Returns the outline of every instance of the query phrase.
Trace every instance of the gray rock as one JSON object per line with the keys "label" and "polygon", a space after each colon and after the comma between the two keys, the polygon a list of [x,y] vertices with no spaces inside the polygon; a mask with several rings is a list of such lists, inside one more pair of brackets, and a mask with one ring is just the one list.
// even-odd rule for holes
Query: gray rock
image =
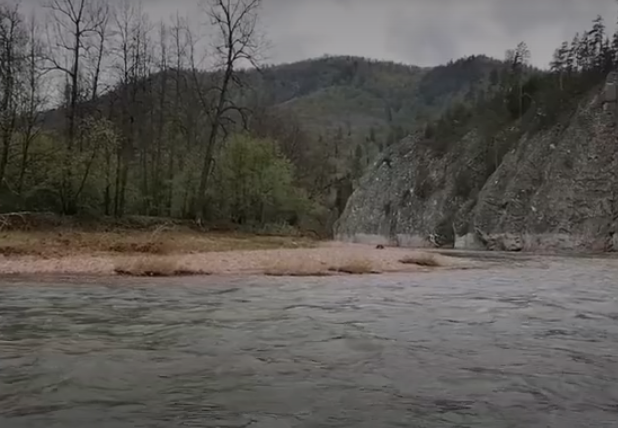
{"label": "gray rock", "polygon": [[[618,137],[615,114],[594,101],[600,94],[608,101],[613,96],[600,91],[585,97],[574,112],[549,129],[529,135],[515,136],[513,128],[504,130],[495,136],[496,145],[504,156],[501,160],[476,132],[470,132],[440,156],[418,136],[412,136],[389,148],[372,166],[350,198],[345,210],[335,226],[336,239],[353,240],[365,236],[381,237],[387,242],[403,246],[431,246],[431,234],[446,238],[447,244],[458,248],[484,248],[503,251],[546,250],[606,251],[618,248],[618,239],[612,234],[618,227]],[[492,160],[498,160],[499,166],[493,171]]]}
{"label": "gray rock", "polygon": [[478,237],[475,233],[468,233],[462,236],[455,236],[454,248],[460,250],[481,250],[486,249],[485,245]]}

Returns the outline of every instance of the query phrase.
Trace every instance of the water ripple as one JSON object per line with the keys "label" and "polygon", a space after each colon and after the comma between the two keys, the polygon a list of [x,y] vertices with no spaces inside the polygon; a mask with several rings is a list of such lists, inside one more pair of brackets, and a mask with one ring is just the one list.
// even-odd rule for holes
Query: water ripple
{"label": "water ripple", "polygon": [[618,307],[616,288],[617,268],[606,260],[570,260],[545,262],[543,267],[428,273],[361,278],[275,279],[224,279],[124,280],[4,281],[0,286],[0,426],[9,428],[242,427],[258,428],[299,427],[519,427],[536,428],[615,427],[618,417]]}

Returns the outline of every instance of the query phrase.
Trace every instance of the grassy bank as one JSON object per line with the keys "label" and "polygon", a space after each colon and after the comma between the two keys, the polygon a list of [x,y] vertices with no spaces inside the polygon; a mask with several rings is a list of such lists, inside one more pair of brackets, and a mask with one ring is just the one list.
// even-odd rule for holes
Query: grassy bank
{"label": "grassy bank", "polygon": [[261,234],[229,230],[225,232],[200,228],[191,222],[177,222],[154,218],[104,219],[100,221],[39,215],[18,215],[5,219],[0,226],[0,274],[91,274],[160,277],[218,274],[284,276],[364,275],[391,272],[410,272],[451,265],[446,257],[398,248],[378,249],[372,246],[328,242],[292,234],[288,235]]}
{"label": "grassy bank", "polygon": [[367,275],[394,272],[411,272],[449,266],[449,259],[442,256],[400,249],[392,249],[381,251],[369,246],[343,246],[332,243],[325,243],[315,248],[297,248],[293,250],[279,249],[268,251],[234,251],[227,253],[216,252],[182,256],[159,256],[153,255],[116,258],[113,270],[117,275],[159,277],[203,275],[228,273],[241,274],[261,274],[274,277],[317,277],[337,275]]}
{"label": "grassy bank", "polygon": [[119,230],[106,232],[39,230],[33,231],[12,230],[0,233],[0,254],[8,257],[19,256],[60,257],[79,255],[129,254],[174,255],[212,252],[217,251],[250,250],[297,248],[315,246],[317,241],[308,238],[277,236],[264,236],[232,232],[228,233],[216,232],[200,232],[188,230],[144,231]]}
{"label": "grassy bank", "polygon": [[291,230],[282,231],[278,234],[266,230],[244,231],[237,228],[211,225],[207,227],[198,227],[194,221],[152,217],[131,216],[118,219],[111,217],[65,217],[47,213],[12,213],[0,215],[0,255],[8,257],[31,256],[46,258],[93,255],[138,255],[167,256],[226,251],[301,248],[316,246],[316,239],[302,236],[297,231]]}

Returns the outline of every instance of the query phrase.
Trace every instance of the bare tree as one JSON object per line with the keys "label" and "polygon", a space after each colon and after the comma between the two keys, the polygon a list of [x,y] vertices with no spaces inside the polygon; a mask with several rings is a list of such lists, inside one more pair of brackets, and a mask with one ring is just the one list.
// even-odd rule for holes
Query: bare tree
{"label": "bare tree", "polygon": [[[189,110],[183,107],[187,105],[182,101],[182,94],[186,92],[187,81],[185,72],[187,55],[187,46],[188,38],[187,33],[188,27],[186,22],[176,13],[171,29],[172,46],[173,50],[171,61],[173,61],[174,96],[173,105],[173,113],[170,121],[171,127],[171,131],[176,135],[184,135],[187,142],[185,151],[189,154],[192,148],[188,130],[184,123],[183,117],[181,112]],[[172,215],[173,209],[173,200],[175,169],[175,163],[178,151],[173,141],[169,146],[167,173],[167,177],[169,185],[167,196],[167,209],[169,214]],[[183,205],[182,210],[186,212],[186,206],[188,199],[190,184],[187,182],[183,190]],[[182,156],[179,156],[179,169],[184,169],[186,165]]]}
{"label": "bare tree", "polygon": [[24,87],[22,103],[23,109],[21,112],[20,119],[21,154],[17,185],[17,193],[22,196],[24,188],[24,182],[29,161],[29,154],[31,145],[38,135],[40,131],[38,124],[41,113],[46,100],[46,96],[44,88],[45,77],[43,47],[40,35],[40,28],[37,22],[34,12],[30,17],[28,25],[28,44],[25,58],[24,81],[23,83]]}
{"label": "bare tree", "polygon": [[134,152],[136,148],[136,138],[139,108],[138,101],[139,91],[149,73],[149,33],[150,29],[148,18],[144,12],[141,3],[135,4],[128,0],[124,0],[120,7],[113,16],[113,31],[117,46],[113,49],[115,54],[115,68],[119,74],[120,120],[120,126],[123,137],[118,147],[116,163],[114,207],[114,214],[121,217],[125,211],[126,195],[126,190],[128,183],[129,166],[133,159]]}
{"label": "bare tree", "polygon": [[182,217],[189,217],[194,215],[195,196],[199,174],[198,164],[201,159],[201,146],[209,129],[209,113],[210,103],[208,98],[211,94],[208,78],[196,57],[197,46],[196,33],[195,29],[191,27],[190,19],[181,17],[178,13],[172,18],[171,35],[170,64],[173,71],[169,74],[173,84],[173,97],[169,98],[172,107],[168,117],[171,135],[174,140],[169,146],[169,153],[167,175],[168,183],[176,183],[178,190],[175,198],[173,185],[168,188],[167,203],[168,212],[172,210],[172,201],[176,202],[175,208]]}
{"label": "bare tree", "polygon": [[84,60],[88,48],[92,46],[92,40],[101,33],[108,19],[106,2],[102,0],[50,0],[47,6],[51,12],[51,23],[53,30],[53,37],[50,43],[51,52],[48,58],[52,68],[64,74],[69,87],[68,89],[67,112],[68,126],[67,124],[68,149],[72,149],[75,138],[75,132],[77,124],[77,110],[83,88],[84,70],[82,70]]}
{"label": "bare tree", "polygon": [[523,115],[523,83],[525,70],[529,63],[531,55],[526,43],[522,41],[518,44],[516,48],[507,50],[506,55],[506,61],[510,64],[511,70],[517,82],[519,115]]}
{"label": "bare tree", "polygon": [[47,6],[50,11],[51,23],[53,31],[48,58],[52,69],[58,71],[64,76],[66,83],[65,97],[67,118],[66,131],[66,152],[60,196],[63,207],[63,211],[67,214],[74,214],[77,210],[77,196],[75,192],[71,156],[75,146],[79,114],[78,108],[85,86],[83,64],[88,48],[91,44],[93,37],[100,33],[107,19],[107,9],[105,0],[50,0]]}
{"label": "bare tree", "polygon": [[[155,113],[152,109],[151,127],[157,130],[153,129],[156,143],[154,152],[152,155],[154,164],[151,169],[151,175],[153,207],[150,209],[155,209],[157,216],[161,214],[165,184],[163,179],[164,175],[162,164],[164,155],[164,150],[166,125],[166,119],[169,114],[167,106],[168,100],[168,79],[170,66],[169,61],[169,27],[161,20],[158,33],[159,40],[157,72],[158,76],[158,90],[155,95],[158,100],[158,114],[154,117]],[[171,187],[171,181],[167,184]]]}
{"label": "bare tree", "polygon": [[91,82],[90,99],[93,101],[97,99],[99,93],[103,63],[107,52],[107,39],[109,32],[109,27],[110,9],[108,3],[103,3],[100,7],[99,13],[100,17],[94,29],[91,43],[85,47],[91,63]]}
{"label": "bare tree", "polygon": [[27,43],[27,36],[22,16],[17,5],[11,6],[0,4],[0,137],[1,141],[0,158],[0,184],[4,183],[5,176],[11,147],[14,136],[18,114],[18,110],[20,78],[24,62],[24,49]]}
{"label": "bare tree", "polygon": [[[202,104],[210,120],[210,130],[205,143],[196,201],[195,212],[196,219],[200,224],[204,216],[207,199],[206,192],[212,168],[216,145],[221,131],[225,131],[226,123],[233,121],[230,116],[234,113],[240,113],[244,118],[244,111],[233,102],[231,95],[232,85],[241,83],[237,71],[240,66],[245,65],[257,66],[260,50],[264,45],[258,29],[258,15],[261,5],[261,0],[208,0],[206,12],[217,33],[217,43],[215,47],[215,53],[216,69],[210,86],[207,93],[200,93]],[[197,87],[200,87],[194,63],[193,70]]]}

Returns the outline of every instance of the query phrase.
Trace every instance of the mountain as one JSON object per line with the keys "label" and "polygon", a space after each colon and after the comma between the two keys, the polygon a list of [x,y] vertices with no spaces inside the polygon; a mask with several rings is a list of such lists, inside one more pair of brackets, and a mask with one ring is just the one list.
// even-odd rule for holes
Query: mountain
{"label": "mountain", "polygon": [[[505,63],[485,56],[470,56],[435,67],[425,68],[352,56],[324,57],[287,64],[267,66],[259,70],[245,70],[237,72],[243,86],[235,91],[236,103],[250,106],[254,109],[265,109],[296,118],[313,136],[332,137],[340,128],[358,138],[369,136],[370,132],[384,144],[393,142],[440,114],[453,102],[469,102],[477,91],[487,85],[492,73],[501,72],[507,67]],[[187,99],[195,96],[195,78],[204,83],[213,79],[213,74],[201,72],[196,78],[189,70],[172,70],[159,72],[125,85],[118,85],[96,99],[81,103],[82,110],[97,111],[105,116],[114,116],[114,110],[125,94],[130,94],[140,104],[150,104],[150,111],[155,109],[162,92],[161,86],[165,85],[168,99],[179,97]],[[64,115],[62,108],[45,112],[43,122],[47,128],[61,128]]]}
{"label": "mountain", "polygon": [[483,56],[472,56],[431,68],[423,68],[388,62],[374,61],[363,58],[338,56],[321,58],[265,68],[258,76],[248,76],[256,81],[266,103],[293,114],[312,132],[323,135],[332,133],[342,126],[346,132],[350,128],[355,136],[367,135],[372,127],[377,135],[386,140],[390,130],[400,128],[408,131],[417,128],[418,120],[434,117],[452,102],[462,100],[486,84],[492,71],[504,69],[505,63]]}

